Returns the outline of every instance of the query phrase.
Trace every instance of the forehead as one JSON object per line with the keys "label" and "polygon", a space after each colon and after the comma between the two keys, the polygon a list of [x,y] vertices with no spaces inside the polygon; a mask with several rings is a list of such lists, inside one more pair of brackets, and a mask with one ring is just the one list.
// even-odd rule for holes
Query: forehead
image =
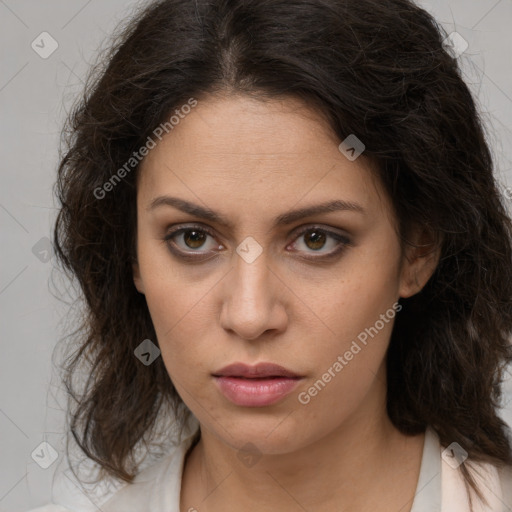
{"label": "forehead", "polygon": [[181,195],[193,200],[228,208],[230,202],[239,206],[264,206],[268,208],[337,199],[360,203],[376,209],[379,195],[369,161],[363,156],[351,162],[338,150],[339,140],[319,113],[297,100],[290,98],[278,100],[258,100],[242,96],[215,97],[211,96],[202,100],[167,133],[141,162],[138,189],[139,195],[145,206],[158,194]]}

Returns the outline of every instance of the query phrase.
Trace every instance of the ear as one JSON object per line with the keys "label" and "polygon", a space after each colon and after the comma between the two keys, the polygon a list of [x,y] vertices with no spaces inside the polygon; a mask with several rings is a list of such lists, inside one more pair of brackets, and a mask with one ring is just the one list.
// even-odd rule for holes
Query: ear
{"label": "ear", "polygon": [[436,239],[433,232],[425,227],[414,229],[405,246],[405,252],[402,264],[399,293],[401,298],[408,298],[420,292],[433,274],[439,262],[441,250],[441,245],[440,241]]}
{"label": "ear", "polygon": [[132,264],[133,276],[133,280],[136,288],[139,292],[143,294],[145,293],[142,278],[141,278],[139,265],[137,261],[134,261]]}

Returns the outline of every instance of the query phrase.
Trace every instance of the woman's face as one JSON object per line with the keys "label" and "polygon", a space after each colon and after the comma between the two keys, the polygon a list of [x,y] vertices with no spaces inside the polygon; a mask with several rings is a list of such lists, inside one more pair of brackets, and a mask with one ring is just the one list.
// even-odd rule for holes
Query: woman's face
{"label": "woman's face", "polygon": [[[140,167],[137,201],[137,263],[134,267],[134,280],[138,290],[145,294],[165,366],[182,399],[207,431],[237,450],[250,442],[265,454],[292,452],[363,419],[371,420],[384,414],[386,382],[384,359],[397,309],[396,300],[416,293],[425,280],[417,260],[402,259],[391,204],[371,172],[364,155],[351,162],[338,148],[339,142],[316,112],[291,99],[262,102],[241,96],[202,99],[147,155]],[[221,371],[228,365],[239,362],[251,367],[263,362],[281,365],[298,378],[286,378],[278,371],[270,371],[266,379],[242,378],[238,370]],[[335,202],[332,208],[302,216],[300,211]]]}

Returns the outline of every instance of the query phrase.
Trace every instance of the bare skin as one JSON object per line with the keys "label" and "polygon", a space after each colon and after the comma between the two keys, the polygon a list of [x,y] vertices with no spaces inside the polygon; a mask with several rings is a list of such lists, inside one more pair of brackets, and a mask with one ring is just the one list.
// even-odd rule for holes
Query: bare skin
{"label": "bare skin", "polygon": [[[277,510],[285,512],[306,511],[410,512],[419,474],[424,436],[405,437],[392,425],[386,412],[386,383],[385,356],[394,322],[389,313],[400,297],[408,297],[420,291],[436,268],[438,253],[400,247],[392,205],[364,155],[351,162],[338,149],[339,142],[321,117],[295,99],[260,101],[241,96],[205,97],[143,160],[138,182],[137,262],[134,266],[134,284],[146,297],[165,365],[178,393],[201,424],[201,439],[187,457],[182,480],[180,511],[216,512]],[[212,374],[229,363],[275,362],[302,376],[298,388],[275,404],[262,407],[236,406],[221,393]],[[274,218],[287,212],[333,200],[343,200],[357,208],[319,213],[274,227]],[[166,204],[150,207],[156,196],[172,196],[215,211],[230,222],[228,226]],[[349,350],[356,337],[385,315],[377,334],[333,376],[333,363]],[[250,264],[235,251],[248,236],[256,240],[263,252]],[[163,239],[178,227],[207,231],[202,244],[181,234],[171,241]],[[238,456],[248,443],[255,446],[256,463],[249,465]],[[323,247],[301,230],[307,227],[327,231]],[[331,368],[331,378],[324,388],[314,395],[307,391]],[[418,229],[413,241],[424,244],[426,234]],[[329,231],[343,236],[343,243],[329,235]]]}

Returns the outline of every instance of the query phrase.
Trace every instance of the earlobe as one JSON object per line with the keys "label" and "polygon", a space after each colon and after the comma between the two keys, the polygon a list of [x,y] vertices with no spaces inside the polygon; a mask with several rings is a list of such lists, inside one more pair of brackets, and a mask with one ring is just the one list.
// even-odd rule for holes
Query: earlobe
{"label": "earlobe", "polygon": [[140,273],[139,265],[137,261],[132,264],[133,276],[133,280],[136,288],[140,293],[144,294],[144,288],[142,279]]}
{"label": "earlobe", "polygon": [[402,298],[408,298],[420,292],[424,287],[435,271],[439,262],[441,249],[441,243],[435,241],[433,236],[427,232],[423,231],[420,236],[417,236],[414,244],[411,243],[407,248],[402,268],[399,295]]}

